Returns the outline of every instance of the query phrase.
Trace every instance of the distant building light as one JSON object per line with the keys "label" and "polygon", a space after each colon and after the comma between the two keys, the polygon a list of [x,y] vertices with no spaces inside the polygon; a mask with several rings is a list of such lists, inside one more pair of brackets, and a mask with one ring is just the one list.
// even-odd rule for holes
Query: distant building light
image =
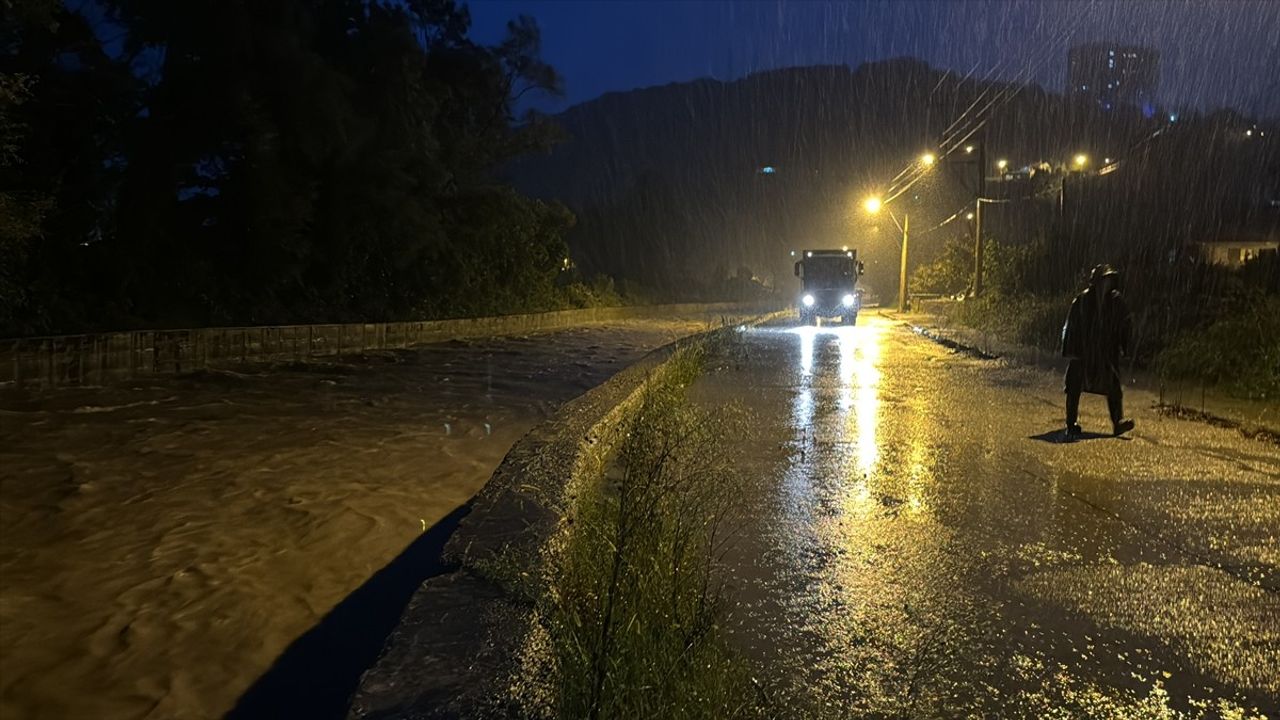
{"label": "distant building light", "polygon": [[776,168],[772,166],[763,166],[760,171],[763,174],[772,174],[776,173]]}
{"label": "distant building light", "polygon": [[1179,114],[1175,112],[1168,115],[1169,122],[1173,123],[1178,122]]}
{"label": "distant building light", "polygon": [[1246,136],[1250,137],[1254,134],[1252,129],[1248,129],[1245,133]]}

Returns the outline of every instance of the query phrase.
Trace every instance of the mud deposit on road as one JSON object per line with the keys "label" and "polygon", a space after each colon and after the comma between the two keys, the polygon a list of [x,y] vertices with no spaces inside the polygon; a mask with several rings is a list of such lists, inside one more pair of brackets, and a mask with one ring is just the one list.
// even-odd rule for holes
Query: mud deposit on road
{"label": "mud deposit on road", "polygon": [[626,323],[526,337],[446,343],[326,365],[256,369],[33,395],[0,391],[0,577],[0,716],[17,718],[191,718],[222,716],[296,638],[478,491],[515,440],[555,409],[656,347],[706,326],[696,321]]}
{"label": "mud deposit on road", "polygon": [[[1280,701],[1280,451],[1234,431],[1160,416],[1150,395],[1128,394],[1138,429],[1123,439],[1095,433],[1076,443],[1062,437],[1061,377],[1041,371],[954,353],[881,318],[853,328],[752,328],[693,390],[703,403],[743,402],[757,419],[742,438],[731,438],[742,470],[757,477],[763,490],[732,556],[729,580],[738,593],[733,636],[759,669],[769,695],[800,717],[1220,717],[1223,698],[1277,718]],[[1089,395],[1081,409],[1086,431],[1108,426],[1102,399]]]}

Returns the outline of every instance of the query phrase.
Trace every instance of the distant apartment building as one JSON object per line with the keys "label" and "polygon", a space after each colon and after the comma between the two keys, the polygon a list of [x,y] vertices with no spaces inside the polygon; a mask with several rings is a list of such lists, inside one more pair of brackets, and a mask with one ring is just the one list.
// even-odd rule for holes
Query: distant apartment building
{"label": "distant apartment building", "polygon": [[1158,52],[1147,48],[1099,43],[1087,43],[1069,49],[1068,92],[1073,96],[1090,98],[1106,111],[1126,104],[1139,108],[1148,116],[1155,112],[1158,81]]}

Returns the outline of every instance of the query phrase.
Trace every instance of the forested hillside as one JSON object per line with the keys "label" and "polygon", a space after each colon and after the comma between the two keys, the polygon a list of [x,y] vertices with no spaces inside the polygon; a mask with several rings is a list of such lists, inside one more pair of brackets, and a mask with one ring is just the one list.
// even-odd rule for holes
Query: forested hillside
{"label": "forested hillside", "polygon": [[[908,58],[862,65],[796,68],[764,72],[731,82],[704,80],[606,95],[555,117],[568,138],[549,153],[521,159],[511,171],[520,187],[538,196],[563,200],[579,218],[569,240],[581,267],[675,292],[694,293],[743,266],[786,287],[791,248],[856,245],[868,261],[868,282],[890,290],[896,286],[898,247],[894,230],[861,214],[861,199],[884,190],[904,167],[924,151],[955,151],[892,206],[897,214],[910,213],[912,227],[923,232],[970,204],[977,191],[977,168],[962,146],[985,144],[989,195],[1040,195],[990,211],[987,232],[1004,241],[1030,241],[1032,233],[1072,246],[1081,263],[1100,257],[1122,264],[1168,255],[1188,243],[1238,226],[1275,226],[1275,213],[1267,211],[1268,198],[1280,198],[1280,164],[1275,141],[1244,134],[1251,122],[1228,111],[1205,115],[1121,108],[1108,112],[1035,86],[1021,87],[959,76]],[[1041,174],[1058,180],[1031,190],[997,181],[996,159],[1007,159],[1009,172],[1046,162],[1058,169],[1079,153],[1088,154],[1091,171],[1066,199],[1073,223],[1065,223],[1059,207],[1062,172]],[[912,256],[922,263],[941,253],[944,237],[972,230],[955,221],[937,233],[921,236]],[[1107,159],[1121,163],[1104,177],[1096,172]],[[1068,285],[1075,280],[1074,267],[1058,267]]]}

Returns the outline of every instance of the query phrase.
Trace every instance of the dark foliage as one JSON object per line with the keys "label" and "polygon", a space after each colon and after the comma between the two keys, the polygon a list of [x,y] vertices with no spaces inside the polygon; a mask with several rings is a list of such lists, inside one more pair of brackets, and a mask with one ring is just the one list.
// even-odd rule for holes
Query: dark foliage
{"label": "dark foliage", "polygon": [[494,169],[523,153],[546,147],[556,136],[539,117],[515,117],[515,102],[526,92],[559,92],[558,74],[539,59],[539,30],[528,17],[510,23],[507,39],[496,47],[482,47],[468,39],[469,17],[453,0],[366,1],[362,0],[110,0],[84,6],[106,15],[91,22],[61,3],[23,0],[5,30],[2,76],[3,166],[0,170],[0,336],[136,326],[401,319],[542,309],[566,304],[566,290],[557,281],[567,253],[562,236],[574,219],[561,205],[527,199],[494,180]]}

